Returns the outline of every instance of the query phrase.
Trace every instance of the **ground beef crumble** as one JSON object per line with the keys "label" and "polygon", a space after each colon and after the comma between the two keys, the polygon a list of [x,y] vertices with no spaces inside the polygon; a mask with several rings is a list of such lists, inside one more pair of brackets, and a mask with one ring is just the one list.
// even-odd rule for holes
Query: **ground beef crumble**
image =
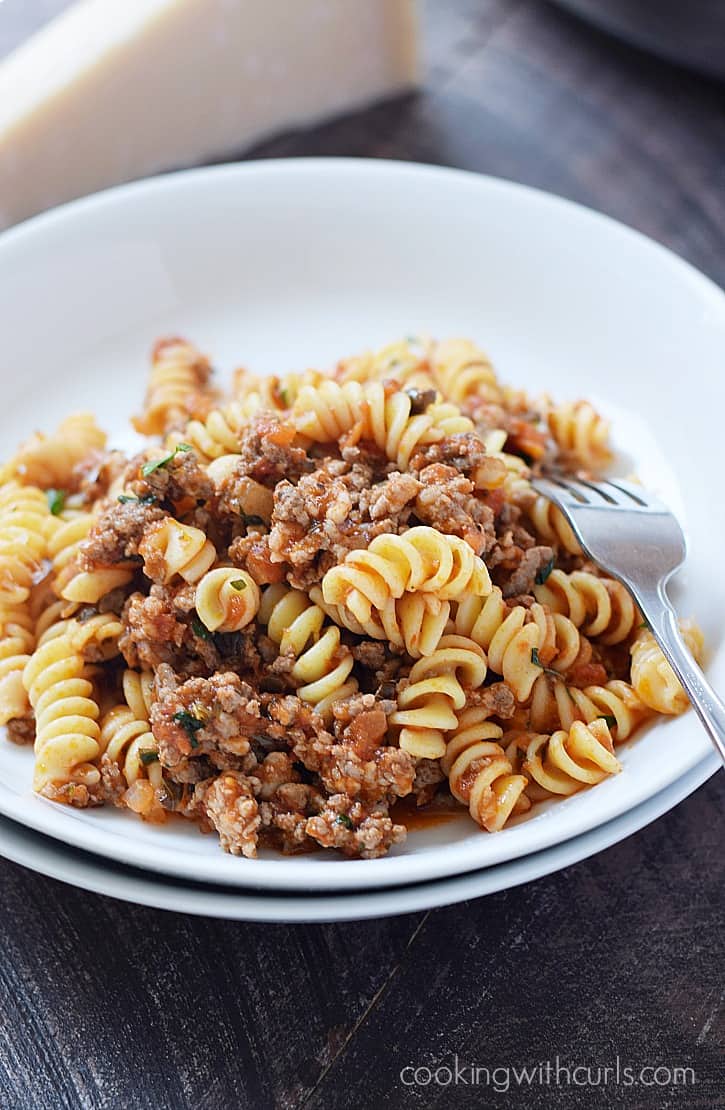
{"label": "ground beef crumble", "polygon": [[156,697],[150,716],[153,734],[158,743],[159,759],[163,767],[173,770],[185,761],[209,755],[219,751],[236,756],[246,756],[250,751],[250,736],[262,731],[261,709],[258,694],[234,672],[218,672],[207,678],[191,678],[179,684],[171,668],[163,663],[157,670],[155,684]]}
{"label": "ground beef crumble", "polygon": [[80,544],[80,565],[85,570],[91,571],[99,567],[107,567],[132,559],[138,559],[138,546],[147,528],[167,515],[156,505],[133,500],[123,503],[111,502],[104,508],[91,528],[88,537]]}
{"label": "ground beef crumble", "polygon": [[313,473],[302,476],[296,486],[289,480],[280,481],[275,488],[269,545],[271,560],[287,565],[287,578],[291,585],[306,590],[320,582],[326,570],[343,560],[349,551],[368,547],[372,539],[383,533],[398,533],[406,526],[419,485],[415,478],[395,472],[378,485],[372,485],[372,472],[361,463],[349,463],[344,460],[326,459]]}

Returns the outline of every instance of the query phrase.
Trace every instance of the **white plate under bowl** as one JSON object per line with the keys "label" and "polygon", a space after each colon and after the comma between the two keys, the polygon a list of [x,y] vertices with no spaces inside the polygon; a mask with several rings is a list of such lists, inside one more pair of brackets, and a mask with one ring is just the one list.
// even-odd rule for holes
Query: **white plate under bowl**
{"label": "white plate under bowl", "polygon": [[[341,355],[417,331],[474,337],[489,351],[504,380],[563,398],[590,397],[614,420],[615,441],[626,457],[622,464],[664,495],[679,514],[690,538],[690,560],[676,587],[679,610],[700,620],[708,640],[708,670],[716,685],[725,686],[725,583],[719,555],[725,538],[725,517],[710,476],[719,471],[725,401],[725,296],[710,281],[660,246],[594,212],[525,187],[457,171],[377,161],[294,160],[261,162],[187,172],[119,188],[58,209],[0,236],[0,319],[3,401],[0,428],[6,451],[35,427],[48,428],[74,408],[94,408],[118,445],[133,445],[125,419],[141,405],[150,345],[159,334],[186,334],[212,355],[224,373],[241,363],[262,373],[330,364]],[[350,890],[424,881],[495,865],[562,843],[630,810],[686,775],[708,753],[708,743],[692,714],[654,726],[620,751],[624,773],[583,794],[543,807],[495,836],[483,834],[466,818],[410,835],[405,846],[379,861],[347,861],[325,853],[290,860],[267,854],[255,862],[224,856],[214,840],[175,820],[162,830],[113,809],[80,812],[35,798],[30,789],[32,752],[0,745],[0,812],[39,831],[125,863],[195,880],[290,890]]]}
{"label": "white plate under bowl", "polygon": [[499,865],[461,875],[396,888],[374,889],[359,893],[340,891],[328,894],[261,891],[190,883],[133,869],[66,846],[7,819],[0,818],[0,855],[42,874],[90,891],[155,908],[236,920],[287,923],[342,921],[390,916],[425,910],[481,897],[537,879],[588,858],[635,833],[682,801],[716,771],[720,763],[713,753],[674,784],[623,815],[562,844]]}

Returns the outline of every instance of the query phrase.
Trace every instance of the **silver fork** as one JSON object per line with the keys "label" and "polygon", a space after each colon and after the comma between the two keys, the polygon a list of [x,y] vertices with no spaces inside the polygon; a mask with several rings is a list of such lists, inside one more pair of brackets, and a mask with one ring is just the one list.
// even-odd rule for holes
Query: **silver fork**
{"label": "silver fork", "polygon": [[593,482],[553,475],[533,480],[534,488],[549,499],[563,512],[585,553],[623,583],[632,594],[665,656],[674,670],[721,758],[725,764],[725,705],[708,682],[686,646],[679,629],[676,615],[666,593],[667,582],[686,559],[686,543],[679,522],[663,503],[636,485],[619,479]]}

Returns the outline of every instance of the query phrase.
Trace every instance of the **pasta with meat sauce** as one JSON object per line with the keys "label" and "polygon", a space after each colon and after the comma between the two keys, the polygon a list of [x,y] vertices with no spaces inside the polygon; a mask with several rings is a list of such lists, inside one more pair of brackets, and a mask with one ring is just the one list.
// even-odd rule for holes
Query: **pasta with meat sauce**
{"label": "pasta with meat sauce", "polygon": [[[34,746],[34,789],[49,800],[77,807],[115,805],[154,823],[173,812],[218,835],[223,850],[251,859],[261,847],[293,853],[329,848],[360,859],[380,856],[406,839],[398,798],[423,807],[456,806],[486,832],[497,832],[538,804],[594,787],[623,770],[616,749],[656,714],[682,713],[687,699],[625,589],[587,560],[560,512],[535,492],[530,479],[552,464],[586,478],[611,461],[607,424],[587,401],[535,400],[501,382],[489,357],[471,340],[416,337],[340,360],[335,366],[261,378],[239,369],[227,394],[217,387],[210,359],[185,339],[160,339],[153,349],[144,410],[132,422],[146,440],[135,456],[113,449],[88,413],[71,416],[49,434],[35,433],[3,467],[0,491],[0,718],[11,741]],[[699,657],[703,640],[695,625],[686,624],[687,643]]]}

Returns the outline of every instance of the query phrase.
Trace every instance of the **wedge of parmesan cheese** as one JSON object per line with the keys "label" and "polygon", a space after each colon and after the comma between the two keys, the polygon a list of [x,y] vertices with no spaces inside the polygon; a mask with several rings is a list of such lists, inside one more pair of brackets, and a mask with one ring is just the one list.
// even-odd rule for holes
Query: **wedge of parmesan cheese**
{"label": "wedge of parmesan cheese", "polygon": [[7,226],[54,205],[113,184],[238,153],[264,135],[322,120],[412,87],[416,72],[415,0],[81,0],[0,63],[0,227]]}

